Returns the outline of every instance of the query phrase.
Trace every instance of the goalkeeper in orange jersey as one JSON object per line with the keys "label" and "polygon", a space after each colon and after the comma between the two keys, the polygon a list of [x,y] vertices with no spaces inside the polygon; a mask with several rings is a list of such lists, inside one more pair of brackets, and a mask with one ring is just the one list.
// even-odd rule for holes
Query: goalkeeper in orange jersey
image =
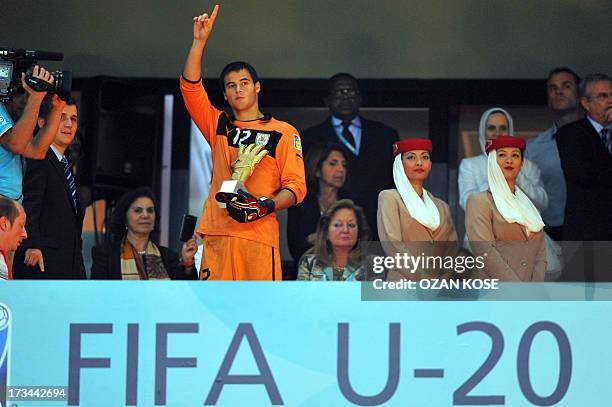
{"label": "goalkeeper in orange jersey", "polygon": [[[279,228],[275,212],[297,204],[302,201],[306,193],[304,170],[300,136],[294,127],[260,111],[258,100],[261,87],[256,71],[247,62],[234,62],[227,65],[221,73],[220,78],[224,96],[233,114],[228,114],[212,106],[202,83],[201,73],[203,52],[220,10],[217,4],[211,15],[205,14],[193,17],[193,40],[180,81],[183,98],[190,115],[208,142],[212,151],[213,170],[210,192],[197,233],[203,238],[202,277],[212,280],[281,280],[279,242]],[[242,186],[234,191],[221,191],[222,182],[231,179],[242,182]]]}

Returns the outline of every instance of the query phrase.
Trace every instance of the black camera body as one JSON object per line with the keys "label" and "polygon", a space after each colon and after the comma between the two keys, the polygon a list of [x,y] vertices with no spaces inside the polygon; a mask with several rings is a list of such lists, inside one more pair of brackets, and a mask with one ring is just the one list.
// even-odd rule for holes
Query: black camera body
{"label": "black camera body", "polygon": [[66,100],[69,98],[72,85],[72,76],[70,71],[57,71],[53,72],[54,81],[53,85],[33,77],[32,72],[33,67],[39,60],[58,61],[63,60],[63,54],[54,52],[38,51],[0,47],[0,102],[10,102],[13,94],[17,88],[21,86],[21,77],[22,73],[26,73],[25,82],[36,91],[44,91],[57,94],[61,99]]}

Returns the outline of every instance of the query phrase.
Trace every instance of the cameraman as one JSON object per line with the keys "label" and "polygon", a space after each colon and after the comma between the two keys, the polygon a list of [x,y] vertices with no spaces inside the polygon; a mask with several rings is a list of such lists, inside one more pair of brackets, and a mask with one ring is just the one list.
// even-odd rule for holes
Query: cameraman
{"label": "cameraman", "polygon": [[[34,138],[33,135],[37,121],[40,106],[47,92],[36,92],[25,83],[25,74],[22,74],[21,83],[27,94],[27,101],[22,115],[14,125],[4,105],[0,102],[0,194],[9,198],[20,201],[22,200],[22,180],[24,172],[22,157],[41,160],[45,158],[46,153],[58,130],[60,123],[60,119],[65,103],[57,95],[53,95],[52,102],[52,108],[47,121]],[[53,84],[54,79],[51,73],[43,68],[35,65],[32,76]]]}

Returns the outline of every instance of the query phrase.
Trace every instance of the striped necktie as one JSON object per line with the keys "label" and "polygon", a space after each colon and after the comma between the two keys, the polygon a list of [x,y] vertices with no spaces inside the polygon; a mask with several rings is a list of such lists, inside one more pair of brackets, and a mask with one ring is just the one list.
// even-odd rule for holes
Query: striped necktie
{"label": "striped necktie", "polygon": [[342,121],[342,135],[348,142],[352,147],[356,147],[356,144],[355,139],[352,133],[349,128],[349,126],[353,123],[350,121]]}
{"label": "striped necktie", "polygon": [[71,171],[70,165],[67,160],[65,156],[63,156],[61,162],[63,165],[64,170],[64,174],[68,184],[72,202],[75,212],[77,209],[76,192],[76,183]]}
{"label": "striped necktie", "polygon": [[600,133],[606,147],[609,153],[612,153],[611,146],[612,145],[611,140],[609,128],[603,127]]}

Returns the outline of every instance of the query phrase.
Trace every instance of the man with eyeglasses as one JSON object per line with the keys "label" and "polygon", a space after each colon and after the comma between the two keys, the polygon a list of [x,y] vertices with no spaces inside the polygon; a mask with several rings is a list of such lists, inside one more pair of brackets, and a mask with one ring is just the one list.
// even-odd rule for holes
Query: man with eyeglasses
{"label": "man with eyeglasses", "polygon": [[612,118],[612,79],[606,74],[591,74],[584,79],[580,86],[580,103],[587,113],[585,118],[563,126],[557,133],[556,139],[562,166],[567,186],[567,200],[565,212],[565,223],[563,233],[563,240],[587,241],[603,241],[612,240],[612,142],[611,138]]}
{"label": "man with eyeglasses", "polygon": [[376,218],[378,195],[384,189],[394,188],[392,172],[393,161],[392,146],[399,138],[396,130],[379,122],[369,120],[359,115],[362,100],[356,78],[347,73],[337,73],[328,80],[328,95],[323,99],[330,112],[330,117],[323,122],[302,132],[302,141],[305,155],[314,144],[332,142],[341,144],[347,152],[348,161],[347,170],[347,180],[344,187],[356,203],[363,207],[373,239],[378,241]]}

